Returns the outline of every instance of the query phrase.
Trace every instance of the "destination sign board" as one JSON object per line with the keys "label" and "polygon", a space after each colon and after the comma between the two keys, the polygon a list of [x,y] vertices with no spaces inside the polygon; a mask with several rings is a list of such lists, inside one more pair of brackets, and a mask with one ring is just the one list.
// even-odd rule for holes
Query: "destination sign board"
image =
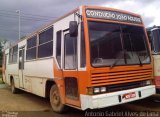
{"label": "destination sign board", "polygon": [[89,18],[95,18],[102,19],[111,20],[125,22],[131,23],[142,24],[141,18],[140,17],[129,14],[124,13],[116,11],[106,10],[101,10],[91,9],[87,9],[86,12],[86,16]]}

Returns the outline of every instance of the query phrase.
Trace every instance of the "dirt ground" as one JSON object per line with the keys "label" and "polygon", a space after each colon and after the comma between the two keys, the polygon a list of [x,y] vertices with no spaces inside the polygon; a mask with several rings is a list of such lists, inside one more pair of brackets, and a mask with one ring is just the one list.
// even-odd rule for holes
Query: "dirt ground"
{"label": "dirt ground", "polygon": [[[33,116],[44,117],[54,117],[52,116],[61,117],[74,117],[93,116],[97,116],[97,114],[101,114],[98,116],[111,116],[108,114],[112,114],[113,111],[115,114],[119,114],[118,117],[124,116],[123,114],[125,114],[122,112],[129,112],[129,114],[131,113],[132,115],[124,115],[126,116],[124,117],[130,116],[134,117],[138,116],[142,116],[139,114],[143,114],[144,115],[148,113],[140,113],[143,112],[153,112],[152,115],[155,114],[155,117],[157,116],[160,117],[160,95],[156,95],[146,99],[129,103],[107,108],[101,109],[91,110],[83,111],[71,108],[70,108],[68,112],[64,114],[58,114],[53,112],[48,99],[42,98],[38,96],[26,92],[22,92],[18,94],[12,94],[11,91],[10,87],[7,86],[3,84],[0,84],[0,116],[4,117],[7,115],[5,114],[13,115],[17,115],[14,117],[22,117],[20,116],[29,117]],[[158,112],[159,112],[159,113],[155,113]],[[138,115],[137,113],[138,111]]]}

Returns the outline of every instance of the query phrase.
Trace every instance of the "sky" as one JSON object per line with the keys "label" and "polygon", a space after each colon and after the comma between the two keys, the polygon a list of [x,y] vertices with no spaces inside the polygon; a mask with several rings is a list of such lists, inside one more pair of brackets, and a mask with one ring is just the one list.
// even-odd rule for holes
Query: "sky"
{"label": "sky", "polygon": [[0,39],[5,39],[9,41],[14,42],[18,39],[18,15],[19,17],[17,10],[21,11],[20,12],[21,20],[21,37],[29,34],[42,26],[42,25],[47,24],[57,18],[65,14],[81,5],[91,5],[102,6],[120,9],[125,10],[139,14],[142,16],[145,26],[147,27],[155,25],[160,25],[160,9],[159,4],[160,6],[160,0],[0,0]]}

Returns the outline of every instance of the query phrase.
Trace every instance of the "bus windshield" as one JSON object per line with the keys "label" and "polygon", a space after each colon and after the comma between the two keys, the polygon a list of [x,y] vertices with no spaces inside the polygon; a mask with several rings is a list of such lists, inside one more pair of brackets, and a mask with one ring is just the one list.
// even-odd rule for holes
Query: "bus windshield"
{"label": "bus windshield", "polygon": [[150,63],[150,59],[146,38],[143,27],[137,26],[128,25],[122,24],[110,23],[96,22],[90,21],[88,22],[89,26],[90,46],[91,58],[91,62],[92,66],[97,67],[110,66],[112,67],[116,65],[141,65]]}

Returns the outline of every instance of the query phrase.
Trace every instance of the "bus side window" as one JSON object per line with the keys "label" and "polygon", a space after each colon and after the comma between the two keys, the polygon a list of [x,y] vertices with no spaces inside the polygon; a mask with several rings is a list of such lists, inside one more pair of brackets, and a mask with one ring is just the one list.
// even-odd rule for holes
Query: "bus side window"
{"label": "bus side window", "polygon": [[50,28],[44,31],[39,34],[39,38],[38,51],[38,58],[50,57],[53,56],[53,27]]}
{"label": "bus side window", "polygon": [[57,37],[56,44],[56,58],[58,63],[61,69],[61,37],[62,31],[60,30],[61,31],[57,31],[56,36]]}
{"label": "bus side window", "polygon": [[152,47],[155,53],[156,51],[156,53],[160,52],[160,41],[159,37],[160,33],[159,35],[159,30],[155,30],[153,31],[152,32],[152,37],[151,35],[152,39],[152,46],[154,47]]}
{"label": "bus side window", "polygon": [[26,56],[26,60],[29,60],[36,59],[37,45],[37,35],[36,35],[32,37],[27,40],[27,45]]}
{"label": "bus side window", "polygon": [[67,69],[76,69],[77,67],[77,37],[71,37],[69,33],[65,35],[64,47],[65,51],[64,49],[65,56],[64,60],[65,64],[64,62],[64,68]]}
{"label": "bus side window", "polygon": [[148,38],[150,43],[151,49],[153,52],[153,40],[151,31],[147,31]]}
{"label": "bus side window", "polygon": [[18,49],[18,45],[15,46],[9,49],[9,63],[13,64],[11,63],[17,63]]}

